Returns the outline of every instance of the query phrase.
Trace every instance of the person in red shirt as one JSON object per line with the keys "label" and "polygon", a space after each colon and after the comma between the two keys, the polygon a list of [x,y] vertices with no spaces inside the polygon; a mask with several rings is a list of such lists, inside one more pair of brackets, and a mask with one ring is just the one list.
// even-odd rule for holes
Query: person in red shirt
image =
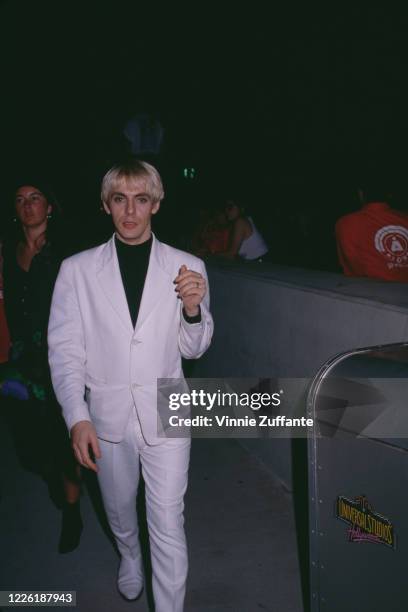
{"label": "person in red shirt", "polygon": [[382,280],[398,282],[408,282],[408,214],[392,209],[387,202],[387,196],[385,192],[378,191],[360,190],[359,194],[363,205],[360,210],[343,216],[337,221],[335,229],[339,261],[346,276],[361,277],[368,277]]}
{"label": "person in red shirt", "polygon": [[217,208],[211,211],[207,210],[203,210],[204,218],[197,229],[193,238],[193,253],[200,257],[204,257],[210,255],[216,255],[227,250],[230,233],[230,228],[223,208]]}

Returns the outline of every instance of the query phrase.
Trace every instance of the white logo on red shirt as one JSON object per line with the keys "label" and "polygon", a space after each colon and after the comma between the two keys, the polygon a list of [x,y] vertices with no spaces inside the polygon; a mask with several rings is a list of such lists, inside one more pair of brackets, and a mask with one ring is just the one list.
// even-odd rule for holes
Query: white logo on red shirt
{"label": "white logo on red shirt", "polygon": [[389,269],[396,268],[403,268],[408,267],[408,229],[402,226],[393,225],[389,225],[383,227],[375,233],[375,249],[386,257],[387,261],[387,266]]}

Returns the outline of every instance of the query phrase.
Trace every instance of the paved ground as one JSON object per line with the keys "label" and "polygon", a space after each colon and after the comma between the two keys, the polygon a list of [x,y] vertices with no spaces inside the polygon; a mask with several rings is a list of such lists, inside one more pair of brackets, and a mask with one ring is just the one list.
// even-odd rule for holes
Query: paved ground
{"label": "paved ground", "polygon": [[[190,569],[185,612],[303,612],[297,546],[291,495],[282,488],[265,469],[233,440],[193,440],[189,488],[186,500],[186,528],[189,545]],[[81,612],[119,612],[132,610],[143,612],[154,610],[149,605],[149,591],[139,602],[127,602],[121,599],[116,590],[115,579],[119,559],[108,535],[99,503],[97,488],[92,477],[87,476],[81,502],[85,527],[80,546],[76,551],[67,555],[59,555],[56,549],[58,540],[61,514],[49,498],[47,486],[38,475],[22,469],[17,458],[12,439],[4,421],[0,418],[0,475],[1,479],[0,528],[0,590],[75,590],[77,594],[77,610]]]}

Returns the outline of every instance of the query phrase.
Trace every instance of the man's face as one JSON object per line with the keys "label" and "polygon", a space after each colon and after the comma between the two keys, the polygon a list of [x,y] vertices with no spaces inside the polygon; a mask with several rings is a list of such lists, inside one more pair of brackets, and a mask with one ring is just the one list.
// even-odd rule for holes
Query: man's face
{"label": "man's face", "polygon": [[151,196],[148,195],[145,182],[143,180],[135,182],[124,181],[117,186],[110,195],[108,202],[103,203],[106,212],[112,216],[113,223],[118,237],[122,242],[132,245],[141,244],[150,238],[151,232],[151,216],[159,211],[160,202],[153,202]]}
{"label": "man's face", "polygon": [[48,203],[44,195],[37,189],[34,186],[28,185],[19,188],[16,193],[15,202],[16,213],[18,218],[24,227],[28,228],[32,228],[40,226],[46,223],[47,215],[51,213],[52,208]]}

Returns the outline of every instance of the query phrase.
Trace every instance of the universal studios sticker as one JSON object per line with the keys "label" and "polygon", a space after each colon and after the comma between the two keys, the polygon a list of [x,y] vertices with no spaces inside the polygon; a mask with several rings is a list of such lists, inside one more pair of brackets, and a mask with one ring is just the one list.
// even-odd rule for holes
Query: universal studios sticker
{"label": "universal studios sticker", "polygon": [[349,542],[370,542],[376,544],[382,544],[392,549],[396,549],[396,541],[394,527],[390,520],[377,512],[375,512],[365,496],[357,497],[351,500],[343,496],[338,496],[336,502],[336,517],[349,525],[347,532]]}

